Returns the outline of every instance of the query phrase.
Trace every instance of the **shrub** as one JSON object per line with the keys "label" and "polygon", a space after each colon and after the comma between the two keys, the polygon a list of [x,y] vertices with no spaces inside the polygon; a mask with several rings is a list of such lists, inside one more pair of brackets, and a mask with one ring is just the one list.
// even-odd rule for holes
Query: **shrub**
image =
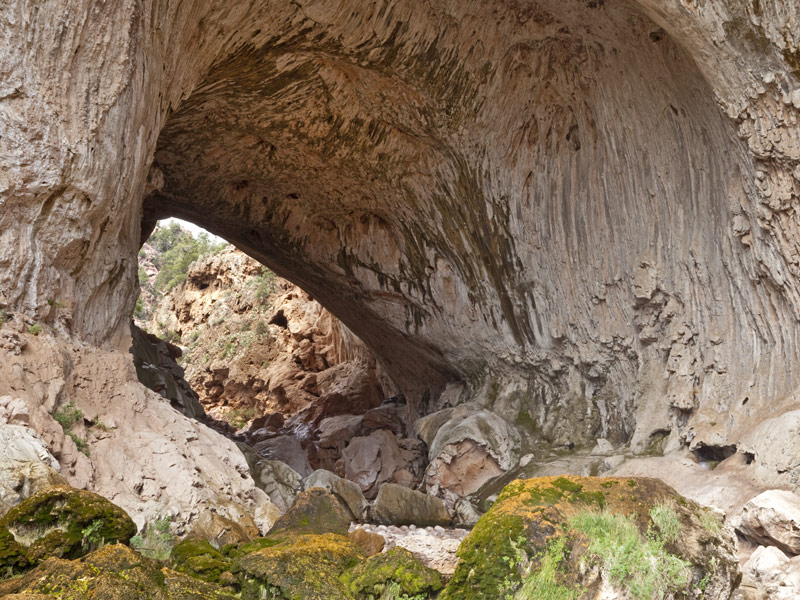
{"label": "shrub", "polygon": [[29,333],[35,336],[38,336],[43,330],[43,329],[41,325],[37,323],[29,327],[28,332]]}
{"label": "shrub", "polygon": [[130,540],[130,545],[140,553],[149,558],[161,561],[165,561],[169,559],[172,549],[176,542],[175,536],[171,533],[170,529],[172,518],[167,516],[156,519],[146,524],[142,531]]}
{"label": "shrub", "polygon": [[83,418],[83,412],[70,401],[66,404],[61,406],[54,411],[53,416],[54,418],[62,427],[66,431],[70,430],[79,420]]}

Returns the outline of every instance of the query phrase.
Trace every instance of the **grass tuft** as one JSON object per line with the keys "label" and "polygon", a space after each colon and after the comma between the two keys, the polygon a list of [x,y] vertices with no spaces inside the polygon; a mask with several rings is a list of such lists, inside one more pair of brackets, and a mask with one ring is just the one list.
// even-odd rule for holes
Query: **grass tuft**
{"label": "grass tuft", "polygon": [[633,519],[624,515],[584,511],[572,518],[569,523],[573,529],[585,535],[590,541],[588,551],[600,559],[604,570],[613,584],[624,590],[635,600],[663,600],[672,592],[688,589],[690,563],[665,551],[663,534],[651,531],[647,537],[641,535]]}

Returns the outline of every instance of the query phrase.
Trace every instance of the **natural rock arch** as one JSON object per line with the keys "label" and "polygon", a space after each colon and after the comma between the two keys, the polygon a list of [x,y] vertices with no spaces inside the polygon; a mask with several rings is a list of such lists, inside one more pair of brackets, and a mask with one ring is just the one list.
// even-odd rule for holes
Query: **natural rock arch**
{"label": "natural rock arch", "polygon": [[7,306],[55,324],[92,345],[125,344],[135,285],[135,253],[144,223],[168,214],[190,219],[225,237],[314,294],[377,352],[398,384],[429,411],[447,381],[464,380],[472,396],[514,419],[523,406],[537,429],[555,441],[604,435],[644,445],[652,432],[680,424],[686,438],[712,445],[739,436],[750,412],[781,400],[794,389],[798,314],[793,204],[797,196],[797,43],[793,33],[799,10],[792,3],[684,2],[450,2],[438,6],[409,1],[204,2],[155,1],[94,10],[85,2],[35,6],[13,1],[0,9],[0,22],[9,33],[0,62],[3,155],[0,276]]}

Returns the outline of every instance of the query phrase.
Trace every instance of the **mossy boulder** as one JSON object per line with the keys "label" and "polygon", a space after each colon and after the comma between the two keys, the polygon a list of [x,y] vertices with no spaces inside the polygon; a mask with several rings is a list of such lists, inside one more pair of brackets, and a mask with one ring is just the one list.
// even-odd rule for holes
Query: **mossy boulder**
{"label": "mossy boulder", "polygon": [[299,535],[249,553],[237,559],[235,567],[242,582],[242,600],[261,600],[265,597],[284,600],[352,600],[352,596],[340,577],[366,558],[359,546],[346,537],[332,533],[318,535]]}
{"label": "mossy boulder", "polygon": [[436,571],[425,566],[405,548],[395,547],[384,553],[373,556],[356,566],[347,577],[348,588],[357,600],[376,600],[383,597],[387,589],[393,584],[395,595],[420,596],[427,597],[441,590],[443,585],[441,575]]}
{"label": "mossy boulder", "polygon": [[13,508],[0,520],[0,572],[19,572],[51,557],[73,559],[81,557],[104,543],[128,542],[136,532],[136,525],[123,510],[97,494],[64,486],[56,486],[38,492]]}
{"label": "mossy boulder", "polygon": [[[506,486],[491,509],[480,520],[458,549],[460,561],[452,578],[440,596],[440,600],[493,600],[500,597],[523,598],[543,596],[544,586],[552,596],[565,600],[591,598],[603,586],[617,588],[628,598],[642,599],[641,590],[651,589],[645,585],[629,589],[638,576],[637,565],[671,568],[659,581],[657,573],[646,572],[641,577],[658,582],[645,600],[655,600],[668,596],[675,599],[704,598],[728,598],[739,577],[731,535],[720,527],[709,525],[709,513],[700,506],[683,498],[660,480],[644,478],[544,477],[513,482]],[[624,544],[606,536],[599,542],[594,521],[628,531]],[[616,553],[627,561],[611,568],[602,562],[605,550]],[[625,547],[614,548],[616,542]],[[645,556],[651,550],[656,554]]]}
{"label": "mossy boulder", "polygon": [[184,540],[176,545],[172,550],[170,560],[172,568],[195,578],[208,582],[219,583],[222,575],[231,571],[232,567],[232,561],[223,555],[206,540]]}
{"label": "mossy boulder", "polygon": [[293,534],[313,534],[334,533],[343,536],[347,534],[352,517],[348,509],[334,496],[324,489],[320,488],[311,488],[299,494],[291,508],[276,521],[269,533],[273,535],[289,532]]}
{"label": "mossy boulder", "polygon": [[195,580],[187,576],[163,567],[160,563],[142,556],[126,546],[117,544],[104,547],[78,560],[67,560],[50,557],[28,573],[0,583],[0,597],[5,598],[17,594],[25,598],[36,598],[40,595],[59,600],[84,600],[88,598],[95,600],[233,600],[234,596],[211,584]]}

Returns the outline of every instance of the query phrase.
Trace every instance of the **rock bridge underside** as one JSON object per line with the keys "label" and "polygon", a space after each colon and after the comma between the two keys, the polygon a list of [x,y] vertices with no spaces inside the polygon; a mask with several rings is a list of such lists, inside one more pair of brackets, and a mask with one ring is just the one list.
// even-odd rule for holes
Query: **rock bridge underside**
{"label": "rock bridge underside", "polygon": [[[212,1],[152,0],[108,4],[11,1],[0,8],[0,51],[0,298],[7,311],[53,327],[70,345],[109,353],[129,346],[128,324],[136,295],[136,252],[159,217],[176,216],[203,225],[309,292],[368,344],[409,400],[409,421],[449,405],[473,402],[500,415],[533,441],[581,447],[601,437],[643,452],[659,437],[695,448],[736,446],[758,458],[761,421],[794,407],[798,378],[799,295],[797,206],[800,179],[800,10],[795,2],[539,0]],[[61,388],[30,384],[29,401],[52,404],[69,391],[76,360],[63,356]]]}

